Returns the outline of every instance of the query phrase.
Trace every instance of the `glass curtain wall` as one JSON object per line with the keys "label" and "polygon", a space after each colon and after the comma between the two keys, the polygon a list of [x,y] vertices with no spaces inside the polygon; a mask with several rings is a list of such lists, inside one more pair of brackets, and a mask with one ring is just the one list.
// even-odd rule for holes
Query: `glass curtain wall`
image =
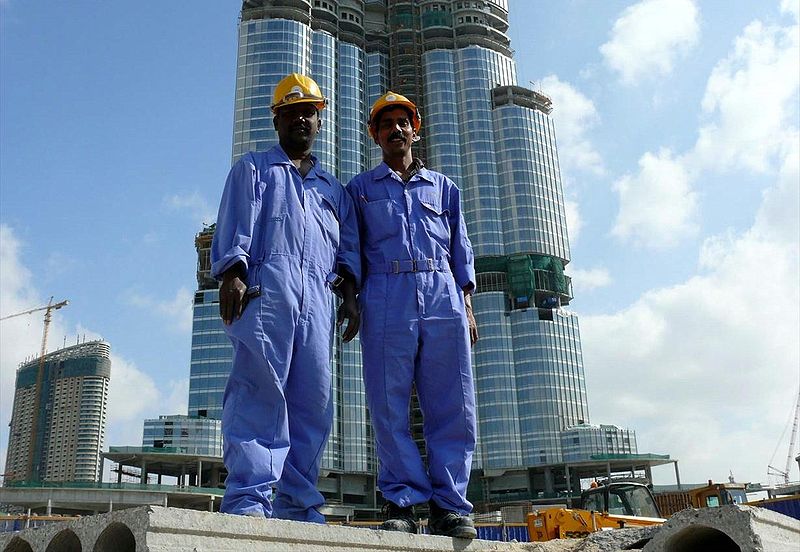
{"label": "glass curtain wall", "polygon": [[309,26],[296,21],[280,19],[253,19],[240,22],[239,37],[232,162],[248,151],[264,151],[277,142],[277,136],[273,126],[271,109],[272,93],[277,82],[291,72],[309,74],[312,32]]}
{"label": "glass curtain wall", "polygon": [[218,289],[200,289],[195,294],[193,308],[192,343],[189,386],[188,415],[218,419],[222,419],[222,398],[232,362],[233,351],[230,341],[224,331],[219,315]]}
{"label": "glass curtain wall", "polygon": [[504,255],[504,246],[496,160],[495,139],[492,122],[491,99],[491,89],[497,85],[513,84],[516,78],[513,60],[500,53],[477,45],[455,50],[453,57],[454,75],[457,90],[454,121],[458,122],[458,129],[462,136],[461,151],[463,210],[476,256]]}

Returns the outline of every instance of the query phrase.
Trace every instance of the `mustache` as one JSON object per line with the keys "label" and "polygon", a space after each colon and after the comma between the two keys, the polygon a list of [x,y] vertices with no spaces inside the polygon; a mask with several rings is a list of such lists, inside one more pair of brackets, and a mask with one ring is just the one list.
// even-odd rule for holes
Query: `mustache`
{"label": "mustache", "polygon": [[388,140],[401,139],[403,139],[403,137],[402,133],[398,132],[394,132],[389,135]]}

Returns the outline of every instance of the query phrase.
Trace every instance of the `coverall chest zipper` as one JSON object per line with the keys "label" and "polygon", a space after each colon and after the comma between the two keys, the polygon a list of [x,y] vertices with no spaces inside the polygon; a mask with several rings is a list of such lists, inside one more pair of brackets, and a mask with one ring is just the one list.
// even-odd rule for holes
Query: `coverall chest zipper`
{"label": "coverall chest zipper", "polygon": [[[304,209],[303,239],[303,245],[300,254],[300,263],[299,268],[302,285],[300,290],[299,307],[300,314],[299,321],[301,324],[305,324],[308,318],[308,310],[306,307],[306,291],[308,287],[308,283],[306,280],[308,272],[306,265],[306,250],[310,247],[309,240],[309,233],[307,229],[310,222],[309,217],[309,210]],[[302,185],[303,203],[305,198],[304,178],[301,187]]]}
{"label": "coverall chest zipper", "polygon": [[[413,212],[411,195],[409,191],[410,180],[407,182],[401,180],[403,192],[405,208],[407,232],[408,232],[409,253],[412,261],[418,258],[414,242],[415,231],[412,227],[412,212]],[[421,274],[414,272],[412,276],[415,282],[417,301],[417,313],[420,317],[424,312],[424,302],[422,298],[419,282]]]}

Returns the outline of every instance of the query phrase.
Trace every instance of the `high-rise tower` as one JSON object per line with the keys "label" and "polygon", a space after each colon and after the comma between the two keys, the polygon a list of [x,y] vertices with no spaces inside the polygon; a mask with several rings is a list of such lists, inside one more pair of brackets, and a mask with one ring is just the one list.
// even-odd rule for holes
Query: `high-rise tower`
{"label": "high-rise tower", "polygon": [[[109,344],[102,341],[91,341],[64,348],[46,355],[45,359],[39,401],[35,396],[39,358],[22,364],[17,372],[6,464],[5,481],[76,481],[91,482],[100,480],[100,453],[104,442],[111,361]],[[32,421],[38,416],[38,430],[34,438]],[[31,453],[33,459],[32,470],[28,467]],[[38,411],[33,410],[38,402]]]}

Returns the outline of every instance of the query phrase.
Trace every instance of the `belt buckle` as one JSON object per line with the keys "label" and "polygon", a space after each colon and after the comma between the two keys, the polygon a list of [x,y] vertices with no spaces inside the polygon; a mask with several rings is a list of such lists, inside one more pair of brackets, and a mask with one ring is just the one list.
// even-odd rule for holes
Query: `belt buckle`
{"label": "belt buckle", "polygon": [[418,270],[417,265],[417,261],[414,259],[413,258],[411,262],[412,264],[412,268],[411,272],[415,274]]}
{"label": "belt buckle", "polygon": [[338,288],[344,280],[344,278],[336,273],[330,272],[326,278],[326,280],[331,288],[334,289]]}
{"label": "belt buckle", "polygon": [[400,271],[400,264],[399,260],[396,260],[391,262],[392,268],[392,272],[397,275]]}
{"label": "belt buckle", "polygon": [[432,272],[435,271],[435,266],[434,259],[432,258],[427,258],[426,261],[428,266],[428,270]]}

